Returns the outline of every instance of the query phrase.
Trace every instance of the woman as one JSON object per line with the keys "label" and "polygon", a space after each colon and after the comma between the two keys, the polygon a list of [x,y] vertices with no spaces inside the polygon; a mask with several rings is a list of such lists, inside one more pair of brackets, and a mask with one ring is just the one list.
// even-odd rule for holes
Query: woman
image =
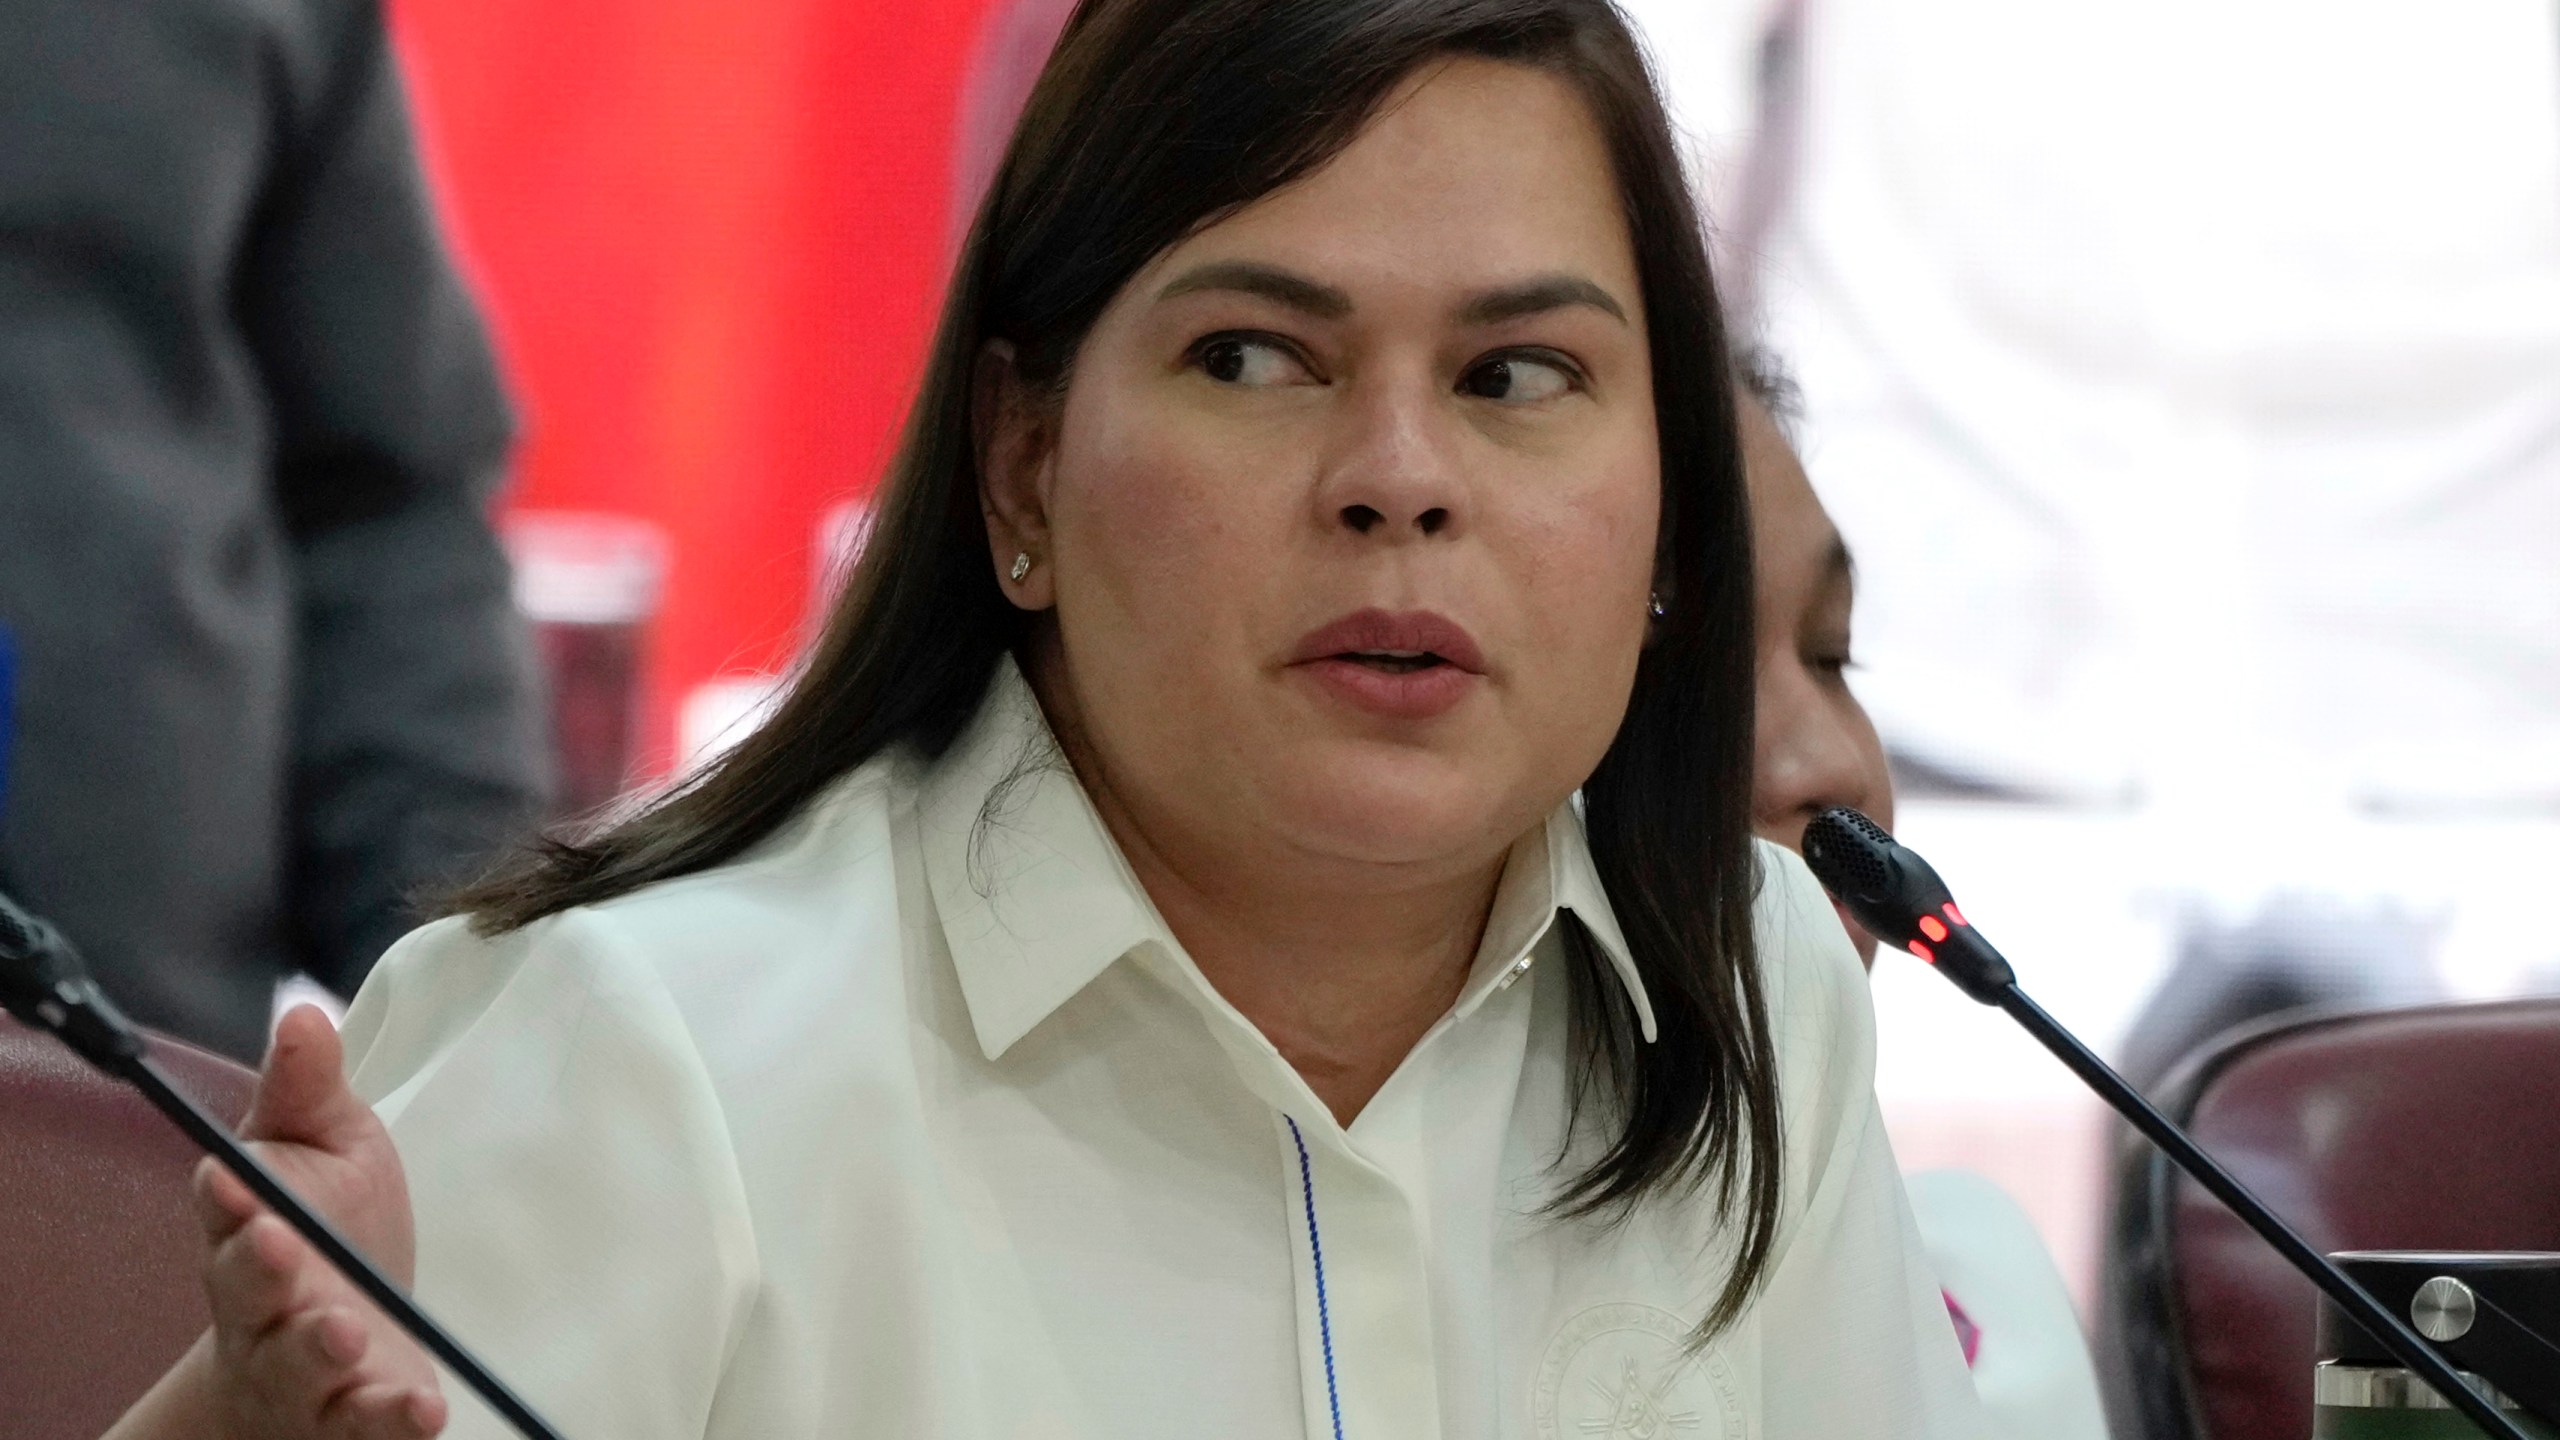
{"label": "woman", "polygon": [[[1731,403],[1696,219],[1640,59],[1605,0],[1094,0],[1070,22],[973,232],[865,566],[783,710],[714,772],[650,812],[491,882],[387,957],[350,1015],[351,1093],[323,1028],[300,1016],[281,1035],[252,1124],[301,1181],[395,1267],[414,1249],[420,1296],[572,1436],[1243,1437],[1970,1434],[1974,1403],[1874,1118],[1865,987],[1807,874],[1749,837],[1751,587]],[[205,1187],[217,1329],[129,1419],[131,1435],[498,1435],[218,1176]]]}
{"label": "woman", "polygon": [[[1848,685],[1856,575],[1849,550],[1813,489],[1783,425],[1793,417],[1796,395],[1792,382],[1769,355],[1754,348],[1737,356],[1737,422],[1751,517],[1755,591],[1754,830],[1763,838],[1797,853],[1810,819],[1832,807],[1850,806],[1889,829],[1893,823],[1892,777],[1875,725]],[[1872,967],[1877,942],[1835,901],[1835,909],[1864,963]]]}
{"label": "woman", "polygon": [[[1877,731],[1848,684],[1854,588],[1849,552],[1805,475],[1783,423],[1792,417],[1793,388],[1766,355],[1741,359],[1738,418],[1751,509],[1758,626],[1754,787],[1755,829],[1763,838],[1796,851],[1810,817],[1845,804],[1890,827],[1893,799],[1889,769]],[[1905,1179],[1931,1267],[1946,1287],[1946,1307],[1974,1379],[1989,1440],[2101,1440],[2107,1434],[2094,1369],[2066,1285],[2032,1222],[2014,1199],[1988,1178],[1965,1169],[1914,1172]],[[1877,943],[1842,910],[1841,922],[1870,965]]]}

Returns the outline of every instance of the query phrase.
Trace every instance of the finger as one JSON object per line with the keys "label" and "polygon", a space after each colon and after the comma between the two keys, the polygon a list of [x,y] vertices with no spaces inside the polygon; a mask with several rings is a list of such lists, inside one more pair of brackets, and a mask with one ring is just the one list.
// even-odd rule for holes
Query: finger
{"label": "finger", "polygon": [[360,1125],[368,1113],[346,1084],[342,1044],[334,1027],[317,1007],[303,1004],[288,1012],[278,1026],[241,1133],[247,1139],[296,1142],[326,1149],[343,1148],[332,1143]]}
{"label": "finger", "polygon": [[217,1245],[230,1238],[241,1226],[261,1212],[262,1206],[252,1191],[217,1161],[208,1158],[198,1161],[192,1173],[190,1187],[196,1213],[208,1239]]}
{"label": "finger", "polygon": [[277,1217],[262,1215],[244,1224],[212,1250],[205,1267],[205,1288],[219,1340],[235,1353],[257,1343],[297,1311],[313,1304],[313,1268],[319,1264],[317,1255]]}
{"label": "finger", "polygon": [[343,1306],[315,1305],[288,1312],[276,1326],[244,1353],[238,1362],[255,1390],[282,1408],[295,1415],[324,1415],[332,1402],[364,1381],[362,1364],[371,1347],[369,1332],[355,1312]]}
{"label": "finger", "polygon": [[296,1311],[262,1338],[225,1359],[225,1367],[267,1413],[292,1421],[288,1433],[329,1433],[335,1428],[324,1421],[332,1403],[367,1380],[360,1365],[367,1348],[364,1328],[353,1312],[343,1307],[319,1306]]}
{"label": "finger", "polygon": [[338,1397],[323,1415],[323,1421],[337,1423],[359,1440],[426,1440],[441,1433],[448,1417],[446,1403],[435,1389],[403,1384],[381,1383],[359,1386]]}
{"label": "finger", "polygon": [[277,1343],[297,1348],[318,1369],[344,1372],[351,1380],[371,1347],[371,1335],[357,1313],[345,1307],[332,1305],[309,1308],[293,1314],[277,1332]]}

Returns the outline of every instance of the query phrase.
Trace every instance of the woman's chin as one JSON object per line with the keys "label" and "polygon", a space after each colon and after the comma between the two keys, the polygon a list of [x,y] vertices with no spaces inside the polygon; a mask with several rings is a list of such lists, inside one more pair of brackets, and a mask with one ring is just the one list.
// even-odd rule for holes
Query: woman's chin
{"label": "woman's chin", "polygon": [[1434,756],[1349,756],[1309,767],[1275,785],[1275,801],[1288,816],[1282,828],[1299,836],[1302,848],[1363,864],[1402,866],[1476,864],[1499,854],[1544,817],[1547,809],[1525,801],[1508,786],[1488,782]]}

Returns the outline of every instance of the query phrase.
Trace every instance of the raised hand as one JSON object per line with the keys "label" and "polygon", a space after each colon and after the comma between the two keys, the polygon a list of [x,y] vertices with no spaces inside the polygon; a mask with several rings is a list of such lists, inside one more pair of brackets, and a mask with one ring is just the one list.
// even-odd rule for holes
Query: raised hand
{"label": "raised hand", "polygon": [[[203,1394],[222,1440],[423,1440],[442,1432],[447,1412],[431,1361],[285,1222],[267,1211],[240,1181],[207,1159],[194,1176],[198,1207],[211,1247],[204,1278],[215,1321],[212,1334],[185,1363],[205,1367]],[[414,1270],[414,1233],[402,1166],[386,1128],[346,1084],[339,1037],[321,1012],[305,1006],[287,1014],[279,1028],[242,1133],[263,1161],[397,1283],[408,1286]]]}

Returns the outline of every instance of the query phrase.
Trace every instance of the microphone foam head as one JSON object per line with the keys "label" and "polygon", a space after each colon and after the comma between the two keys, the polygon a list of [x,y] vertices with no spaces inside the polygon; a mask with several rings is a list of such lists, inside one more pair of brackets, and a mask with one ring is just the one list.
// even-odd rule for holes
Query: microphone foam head
{"label": "microphone foam head", "polygon": [[1802,842],[1804,857],[1818,879],[1833,892],[1852,897],[1881,896],[1894,888],[1897,879],[1891,859],[1892,837],[1863,814],[1849,807],[1835,807],[1816,816],[1807,826]]}

